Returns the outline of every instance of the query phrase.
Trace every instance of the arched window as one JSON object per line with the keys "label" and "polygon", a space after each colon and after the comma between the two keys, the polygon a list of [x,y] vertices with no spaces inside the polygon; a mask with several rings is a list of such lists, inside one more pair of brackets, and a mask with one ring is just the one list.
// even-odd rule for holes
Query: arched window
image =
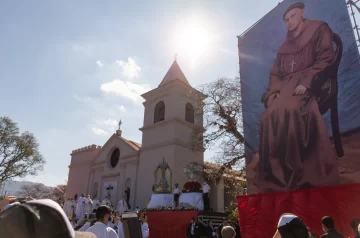
{"label": "arched window", "polygon": [[189,103],[186,104],[185,119],[186,121],[194,124],[194,107]]}
{"label": "arched window", "polygon": [[120,155],[120,151],[117,147],[112,153],[111,155],[110,162],[111,167],[114,168],[118,163]]}
{"label": "arched window", "polygon": [[162,101],[161,101],[157,103],[155,107],[154,116],[154,123],[161,122],[159,121],[164,121],[165,117],[165,103]]}

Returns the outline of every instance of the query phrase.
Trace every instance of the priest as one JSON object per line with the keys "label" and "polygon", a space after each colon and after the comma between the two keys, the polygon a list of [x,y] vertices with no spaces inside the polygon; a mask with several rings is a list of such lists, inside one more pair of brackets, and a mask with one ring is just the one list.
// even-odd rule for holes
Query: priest
{"label": "priest", "polygon": [[92,212],[93,210],[93,201],[90,196],[89,194],[87,197],[88,202],[85,204],[85,214],[86,212],[89,216]]}
{"label": "priest", "polygon": [[76,210],[76,219],[78,220],[84,216],[85,214],[85,207],[88,202],[88,200],[89,199],[85,198],[85,194],[81,194],[81,196],[77,199]]}
{"label": "priest", "polygon": [[93,210],[98,208],[100,205],[100,201],[98,199],[96,195],[93,200]]}
{"label": "priest", "polygon": [[124,212],[128,210],[127,202],[125,200],[123,196],[122,199],[119,200],[117,208],[118,214],[121,216]]}
{"label": "priest", "polygon": [[315,187],[330,186],[339,184],[339,176],[336,157],[331,144],[324,121],[320,113],[317,98],[317,93],[324,85],[329,78],[322,76],[332,65],[335,59],[332,41],[333,33],[327,23],[304,18],[305,3],[295,3],[288,8],[284,14],[283,19],[288,31],[286,38],[279,50],[269,77],[269,86],[262,99],[266,108],[261,120],[259,151],[260,164],[255,183],[262,193]]}
{"label": "priest", "polygon": [[109,207],[113,206],[111,205],[111,201],[109,200],[107,196],[103,199],[103,200],[101,204],[101,205],[105,205]]}

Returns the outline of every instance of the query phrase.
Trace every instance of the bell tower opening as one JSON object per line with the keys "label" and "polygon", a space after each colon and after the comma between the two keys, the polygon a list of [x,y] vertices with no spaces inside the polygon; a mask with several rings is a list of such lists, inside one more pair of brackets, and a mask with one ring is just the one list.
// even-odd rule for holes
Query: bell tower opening
{"label": "bell tower opening", "polygon": [[164,121],[165,119],[165,103],[162,101],[161,101],[157,103],[155,107],[154,114],[154,123],[161,122],[159,121]]}

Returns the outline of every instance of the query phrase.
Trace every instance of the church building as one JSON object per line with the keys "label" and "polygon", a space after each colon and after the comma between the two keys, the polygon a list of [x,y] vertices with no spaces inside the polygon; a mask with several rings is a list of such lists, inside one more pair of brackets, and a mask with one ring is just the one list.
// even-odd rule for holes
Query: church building
{"label": "church building", "polygon": [[[171,170],[171,182],[170,187],[174,188],[174,184],[178,183],[181,187],[189,180],[183,170],[192,161],[204,166],[204,152],[191,150],[190,141],[194,129],[203,127],[202,113],[198,113],[199,104],[204,95],[191,86],[175,60],[158,87],[142,95],[145,100],[144,104],[144,120],[142,128],[142,144],[123,138],[120,128],[109,138],[103,146],[92,145],[72,151],[68,178],[67,197],[73,197],[82,193],[89,194],[92,198],[96,197],[101,200],[108,196],[115,208],[121,198],[127,200],[132,208],[144,208],[150,200],[152,193],[152,188],[155,183],[155,170],[159,164],[165,161]],[[226,201],[226,192],[224,187],[209,183],[212,187],[210,196],[211,206],[223,211]]]}

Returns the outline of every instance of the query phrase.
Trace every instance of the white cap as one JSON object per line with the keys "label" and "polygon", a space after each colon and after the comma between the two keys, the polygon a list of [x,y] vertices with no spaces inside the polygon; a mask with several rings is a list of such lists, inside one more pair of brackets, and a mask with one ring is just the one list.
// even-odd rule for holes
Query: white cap
{"label": "white cap", "polygon": [[277,228],[278,226],[278,228],[283,226],[289,223],[295,218],[297,218],[297,216],[292,214],[284,214],[286,215],[282,215],[279,220],[278,224]]}

